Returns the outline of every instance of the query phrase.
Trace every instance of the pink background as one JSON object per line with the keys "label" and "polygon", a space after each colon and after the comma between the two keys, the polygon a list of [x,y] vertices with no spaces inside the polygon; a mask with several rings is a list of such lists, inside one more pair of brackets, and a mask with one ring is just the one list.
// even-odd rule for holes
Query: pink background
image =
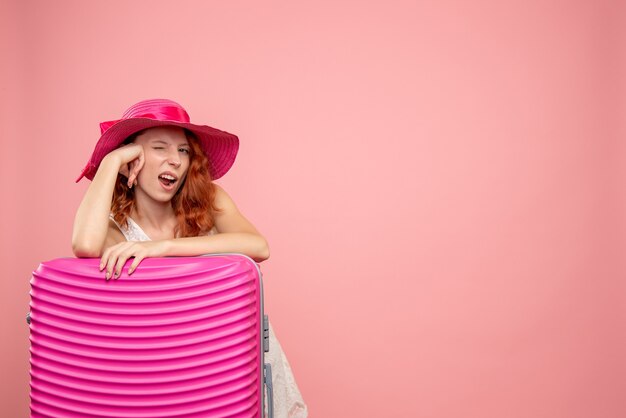
{"label": "pink background", "polygon": [[269,240],[273,256],[264,265],[267,308],[313,417],[474,417],[593,418],[626,416],[625,186],[626,88],[626,9],[620,1],[340,1],[310,2],[106,1],[3,1],[0,5],[0,40],[2,47],[1,153],[2,205],[1,356],[0,403],[3,417],[28,417],[28,329],[23,318],[28,310],[30,275],[40,261],[71,255],[70,239],[74,213],[89,183],[73,184],[97,140],[99,121],[118,118],[126,107],[142,98],[167,97],[183,103],[196,123],[207,123],[239,135],[243,146],[233,170],[220,182]]}

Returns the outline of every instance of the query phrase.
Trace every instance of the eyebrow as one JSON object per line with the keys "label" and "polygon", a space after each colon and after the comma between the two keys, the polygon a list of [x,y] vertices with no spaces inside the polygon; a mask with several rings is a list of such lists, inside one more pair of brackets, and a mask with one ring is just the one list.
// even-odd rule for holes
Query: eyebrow
{"label": "eyebrow", "polygon": [[[165,141],[161,140],[152,140],[151,143],[161,143],[167,145],[169,145],[169,143]],[[188,146],[190,145],[186,142],[178,145],[179,146]]]}

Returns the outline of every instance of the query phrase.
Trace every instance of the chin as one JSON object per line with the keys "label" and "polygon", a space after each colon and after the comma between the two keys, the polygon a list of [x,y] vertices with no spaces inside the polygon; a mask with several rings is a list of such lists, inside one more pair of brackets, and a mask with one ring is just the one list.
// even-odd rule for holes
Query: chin
{"label": "chin", "polygon": [[168,202],[172,200],[180,190],[180,187],[176,189],[170,190],[166,190],[159,186],[158,184],[156,189],[151,190],[144,188],[144,192],[151,198],[156,201],[161,202]]}
{"label": "chin", "polygon": [[157,202],[166,203],[171,201],[175,195],[175,193],[171,192],[166,192],[161,190],[153,191],[149,191],[145,189],[143,189],[145,195],[150,199]]}
{"label": "chin", "polygon": [[155,200],[163,202],[168,202],[172,200],[176,194],[174,193],[168,193],[166,194],[159,194],[156,198]]}

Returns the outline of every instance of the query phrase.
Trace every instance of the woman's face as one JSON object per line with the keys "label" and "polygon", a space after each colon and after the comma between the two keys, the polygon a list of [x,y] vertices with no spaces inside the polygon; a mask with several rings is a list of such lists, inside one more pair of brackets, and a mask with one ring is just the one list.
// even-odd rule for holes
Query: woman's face
{"label": "woman's face", "polygon": [[169,201],[178,191],[185,180],[190,163],[190,146],[183,129],[176,127],[157,127],[145,130],[135,138],[135,143],[143,146],[145,159],[144,165],[137,176],[137,187],[154,199],[160,201]]}

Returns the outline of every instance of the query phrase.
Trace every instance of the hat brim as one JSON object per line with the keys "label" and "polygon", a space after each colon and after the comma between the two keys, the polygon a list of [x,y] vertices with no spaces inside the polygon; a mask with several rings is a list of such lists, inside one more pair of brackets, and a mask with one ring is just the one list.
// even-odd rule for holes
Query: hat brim
{"label": "hat brim", "polygon": [[96,145],[88,163],[75,182],[80,181],[84,176],[92,181],[103,158],[109,153],[120,146],[128,137],[142,130],[155,127],[174,126],[187,129],[195,134],[209,162],[209,171],[212,179],[217,179],[223,176],[233,165],[239,148],[239,140],[236,135],[205,125],[197,125],[190,123],[158,120],[146,118],[134,118],[120,120],[116,122],[102,134]]}

